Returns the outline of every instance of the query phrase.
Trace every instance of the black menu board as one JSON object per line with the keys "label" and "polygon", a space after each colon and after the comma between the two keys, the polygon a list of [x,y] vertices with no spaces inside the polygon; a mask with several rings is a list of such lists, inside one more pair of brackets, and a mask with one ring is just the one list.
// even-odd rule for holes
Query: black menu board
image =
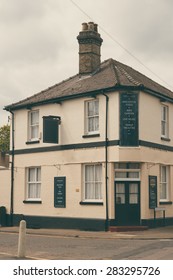
{"label": "black menu board", "polygon": [[59,208],[65,208],[66,206],[66,177],[54,177],[54,207]]}
{"label": "black menu board", "polygon": [[152,209],[156,208],[157,206],[157,176],[149,176],[149,208]]}

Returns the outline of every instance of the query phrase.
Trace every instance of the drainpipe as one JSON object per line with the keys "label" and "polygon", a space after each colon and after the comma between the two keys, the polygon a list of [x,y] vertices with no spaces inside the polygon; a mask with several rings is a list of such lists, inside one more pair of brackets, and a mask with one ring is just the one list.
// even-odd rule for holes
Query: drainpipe
{"label": "drainpipe", "polygon": [[11,163],[11,190],[10,207],[10,226],[13,226],[13,216],[14,208],[13,210],[14,206],[14,114],[11,110],[10,112],[12,116],[12,147],[11,154],[12,158]]}
{"label": "drainpipe", "polygon": [[106,98],[106,110],[105,127],[105,185],[106,201],[106,216],[105,231],[108,231],[109,227],[109,218],[108,201],[108,107],[109,97],[105,94],[103,92],[103,94]]}

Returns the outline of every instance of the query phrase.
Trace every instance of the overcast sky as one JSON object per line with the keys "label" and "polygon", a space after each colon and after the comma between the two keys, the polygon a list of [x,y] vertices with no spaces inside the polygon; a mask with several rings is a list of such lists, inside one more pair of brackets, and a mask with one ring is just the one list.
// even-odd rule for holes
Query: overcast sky
{"label": "overcast sky", "polygon": [[[99,32],[103,40],[101,52],[101,60],[103,61],[109,58],[113,58],[130,66],[170,89],[173,90],[173,0],[60,0],[0,0],[0,93],[0,127],[8,122],[8,115],[3,109],[3,107],[32,95],[78,73],[78,43],[76,38],[81,28],[81,24],[92,20],[99,25]],[[148,71],[148,67],[152,72]]]}

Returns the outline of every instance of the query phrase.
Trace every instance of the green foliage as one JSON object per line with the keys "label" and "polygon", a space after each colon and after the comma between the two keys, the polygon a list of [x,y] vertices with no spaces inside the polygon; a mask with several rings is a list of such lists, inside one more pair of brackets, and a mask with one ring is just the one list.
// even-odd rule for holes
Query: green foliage
{"label": "green foliage", "polygon": [[9,125],[5,125],[1,127],[0,128],[0,151],[3,152],[8,152],[10,148],[10,127]]}

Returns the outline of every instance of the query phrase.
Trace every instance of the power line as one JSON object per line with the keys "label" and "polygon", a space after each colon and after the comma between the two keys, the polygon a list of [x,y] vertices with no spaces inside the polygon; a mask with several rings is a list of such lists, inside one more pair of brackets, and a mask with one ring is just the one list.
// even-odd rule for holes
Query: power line
{"label": "power line", "polygon": [[[173,88],[173,85],[171,85],[169,84],[153,71],[147,66],[137,57],[130,51],[125,47],[124,47],[122,43],[121,43],[108,32],[99,24],[98,23],[100,30],[101,30],[113,41],[118,45],[127,53],[140,64],[146,69],[154,75],[161,81],[167,85],[168,87]],[[77,4],[72,0],[70,0],[71,3],[87,17],[92,21],[94,22],[93,18],[89,15]]]}
{"label": "power line", "polygon": [[85,15],[92,21],[94,21],[83,9],[72,0],[69,1],[73,3],[71,4],[73,4]]}

